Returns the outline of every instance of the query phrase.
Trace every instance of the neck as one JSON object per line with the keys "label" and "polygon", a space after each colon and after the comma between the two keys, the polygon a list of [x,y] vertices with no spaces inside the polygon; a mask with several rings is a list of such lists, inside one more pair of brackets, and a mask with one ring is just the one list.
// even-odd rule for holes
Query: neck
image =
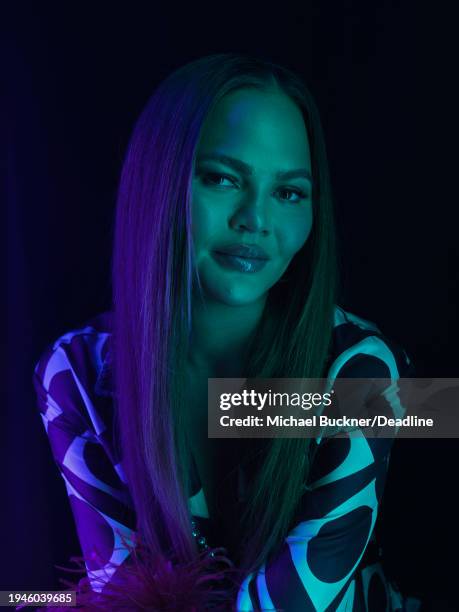
{"label": "neck", "polygon": [[262,315],[266,300],[266,295],[259,300],[248,305],[236,306],[230,306],[222,303],[209,300],[203,301],[196,298],[193,303],[192,318],[192,332],[189,362],[191,366],[209,373],[214,377],[239,377],[246,358],[249,346]]}

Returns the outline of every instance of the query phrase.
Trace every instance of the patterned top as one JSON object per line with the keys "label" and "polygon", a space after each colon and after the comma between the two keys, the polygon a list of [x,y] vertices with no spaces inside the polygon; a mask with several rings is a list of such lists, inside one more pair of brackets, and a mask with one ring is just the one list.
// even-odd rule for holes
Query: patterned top
{"label": "patterned top", "polygon": [[[381,550],[375,542],[374,529],[385,481],[393,439],[364,438],[359,429],[335,437],[323,438],[317,449],[308,483],[295,519],[279,553],[268,565],[247,576],[239,588],[236,605],[238,611],[280,608],[288,612],[323,610],[406,610],[406,600],[383,574],[380,557]],[[113,394],[110,363],[110,344],[112,313],[105,312],[63,335],[45,349],[35,368],[33,380],[38,400],[38,408],[46,430],[53,456],[66,487],[89,577],[113,575],[114,570],[105,568],[108,564],[121,565],[129,558],[128,549],[121,543],[120,532],[128,539],[135,531],[135,513],[113,438]],[[331,363],[327,376],[331,379],[342,377],[360,378],[375,377],[396,379],[415,375],[412,363],[404,350],[381,333],[375,324],[335,306]],[[198,479],[189,501],[190,513],[204,535],[212,534],[212,522],[209,516],[203,490]],[[393,395],[379,398],[392,410],[396,399]],[[92,582],[94,591],[101,588]],[[210,540],[212,547],[221,545]]]}

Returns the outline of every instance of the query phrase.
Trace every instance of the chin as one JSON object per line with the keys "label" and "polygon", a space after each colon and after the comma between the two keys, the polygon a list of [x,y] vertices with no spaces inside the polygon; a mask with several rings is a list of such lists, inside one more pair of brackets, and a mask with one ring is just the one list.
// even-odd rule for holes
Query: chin
{"label": "chin", "polygon": [[213,285],[203,285],[204,293],[205,296],[213,301],[232,306],[241,306],[248,305],[261,299],[267,292],[262,290],[254,291],[254,287],[250,287],[245,283],[231,284],[223,285],[220,283]]}
{"label": "chin", "polygon": [[235,291],[235,292],[228,291],[226,292],[222,292],[214,293],[213,299],[229,306],[241,306],[248,305],[257,301],[262,297],[258,294],[251,294],[248,292]]}

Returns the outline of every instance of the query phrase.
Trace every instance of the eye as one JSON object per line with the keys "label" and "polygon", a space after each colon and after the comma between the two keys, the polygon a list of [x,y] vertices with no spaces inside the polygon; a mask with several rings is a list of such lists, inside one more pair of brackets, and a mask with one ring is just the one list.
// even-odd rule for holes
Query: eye
{"label": "eye", "polygon": [[[222,189],[228,189],[237,186],[237,180],[231,176],[217,172],[204,172],[202,175],[202,179],[204,184],[209,186],[218,187]],[[308,194],[298,188],[293,188],[283,187],[278,190],[279,193],[288,194],[286,198],[281,198],[281,199],[290,203],[296,204],[303,200],[308,198]],[[222,184],[222,181],[226,181],[231,184]]]}
{"label": "eye", "polygon": [[297,197],[294,199],[287,199],[286,201],[294,203],[297,203],[304,199],[308,197],[306,193],[299,189],[283,188],[281,188],[278,192],[292,194]]}
{"label": "eye", "polygon": [[223,174],[213,172],[209,172],[204,174],[203,179],[203,183],[211,185],[226,188],[229,186],[227,185],[222,185],[220,182],[222,179],[230,182],[234,186],[236,183],[235,179]]}

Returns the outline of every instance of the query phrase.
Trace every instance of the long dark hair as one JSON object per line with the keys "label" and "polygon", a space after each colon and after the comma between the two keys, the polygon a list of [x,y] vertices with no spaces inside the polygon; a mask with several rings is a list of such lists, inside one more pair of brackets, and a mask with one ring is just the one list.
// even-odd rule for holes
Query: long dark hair
{"label": "long dark hair", "polygon": [[[221,97],[242,87],[268,91],[277,86],[298,105],[304,117],[311,149],[313,184],[313,227],[307,242],[292,260],[283,278],[271,290],[249,354],[247,377],[323,378],[330,348],[334,310],[338,288],[338,268],[334,215],[324,137],[316,105],[302,80],[290,70],[268,60],[235,53],[223,53],[200,58],[176,70],[157,87],[136,124],[126,153],[118,193],[112,269],[114,309],[114,372],[117,422],[124,471],[135,507],[138,533],[150,551],[173,556],[179,563],[197,559],[198,551],[191,533],[188,503],[190,455],[182,420],[181,379],[191,331],[191,292],[194,271],[191,232],[191,187],[195,153],[203,122]],[[251,485],[250,502],[240,524],[245,543],[241,571],[253,571],[276,552],[286,534],[308,477],[310,439],[272,439]]]}

